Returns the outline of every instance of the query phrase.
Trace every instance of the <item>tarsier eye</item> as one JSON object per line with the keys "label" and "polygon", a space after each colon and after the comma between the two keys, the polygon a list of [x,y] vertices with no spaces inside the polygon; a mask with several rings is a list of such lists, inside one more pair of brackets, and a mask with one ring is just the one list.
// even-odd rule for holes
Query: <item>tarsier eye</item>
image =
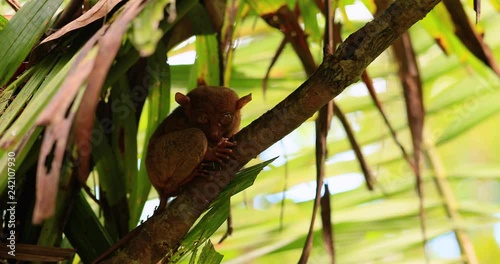
{"label": "tarsier eye", "polygon": [[232,123],[232,121],[233,117],[231,113],[228,113],[224,114],[220,121],[221,124],[224,125],[228,125]]}
{"label": "tarsier eye", "polygon": [[197,118],[197,122],[201,124],[207,124],[209,122],[208,117],[207,115],[201,114],[203,115],[199,115]]}

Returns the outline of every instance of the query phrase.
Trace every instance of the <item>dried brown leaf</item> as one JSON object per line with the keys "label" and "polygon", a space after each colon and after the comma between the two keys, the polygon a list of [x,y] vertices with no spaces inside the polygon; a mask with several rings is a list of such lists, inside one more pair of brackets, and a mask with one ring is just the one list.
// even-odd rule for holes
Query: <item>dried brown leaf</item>
{"label": "dried brown leaf", "polygon": [[377,94],[373,85],[372,79],[371,79],[366,70],[365,70],[362,75],[362,79],[365,84],[374,103],[377,108],[390,132],[394,142],[400,149],[402,153],[403,157],[413,169],[414,171],[415,169],[413,163],[410,159],[408,154],[404,147],[399,140],[397,136],[397,134],[395,130],[392,126],[384,110],[383,109],[382,105],[378,98]]}
{"label": "dried brown leaf", "polygon": [[[75,116],[75,139],[79,156],[79,181],[84,183],[88,175],[88,160],[91,148],[89,140],[90,131],[93,125],[94,113],[100,90],[110,66],[120,46],[122,37],[130,22],[137,14],[141,10],[140,1],[128,2],[125,9],[111,26],[103,26],[84,46],[80,52],[59,92],[39,117],[36,123],[47,127],[41,149],[37,171],[37,199],[33,215],[33,223],[40,223],[54,213],[60,171],[71,125]],[[83,99],[86,103],[81,105],[77,114],[71,113],[65,116],[74,99],[79,88],[87,78],[89,82]],[[84,59],[98,40],[99,49],[97,56],[89,59]]]}
{"label": "dried brown leaf", "polygon": [[[455,34],[471,53],[494,71],[498,75],[500,75],[500,69],[491,50],[480,35],[476,31],[474,25],[470,22],[463,6],[460,0],[444,0],[443,2],[453,22],[455,29]],[[476,18],[478,21],[480,14],[480,1],[476,0],[473,2],[479,6],[475,5],[476,11]]]}
{"label": "dried brown leaf", "polygon": [[76,115],[75,122],[75,144],[77,145],[78,159],[78,179],[84,183],[89,173],[89,162],[91,146],[90,140],[95,116],[94,114],[99,100],[99,95],[103,84],[113,61],[121,45],[122,39],[132,19],[135,18],[144,6],[141,1],[131,1],[126,4],[123,11],[113,23],[109,27],[109,28],[99,41],[98,46],[99,48],[93,68],[88,79],[88,85],[82,100],[86,103],[81,105]]}
{"label": "dried brown leaf", "polygon": [[287,42],[288,42],[286,38],[285,38],[281,41],[280,45],[277,50],[273,57],[269,66],[266,72],[266,74],[264,78],[263,79],[262,86],[263,90],[264,98],[266,98],[267,86],[268,81],[270,73],[271,70],[274,65],[279,57],[282,53],[285,47]]}
{"label": "dried brown leaf", "polygon": [[369,190],[373,190],[374,179],[368,166],[365,159],[360,146],[355,138],[353,130],[350,125],[349,122],[341,110],[338,105],[334,104],[334,112],[343,126],[349,141],[359,163],[364,176],[367,187]]}
{"label": "dried brown leaf", "polygon": [[415,55],[409,34],[405,31],[400,38],[393,43],[393,47],[399,66],[399,75],[403,88],[403,92],[406,106],[407,118],[412,138],[413,146],[413,161],[416,180],[416,187],[419,199],[419,215],[424,247],[427,241],[426,228],[426,223],[424,203],[424,197],[421,172],[420,168],[421,160],[422,147],[423,129],[425,113],[423,102],[422,88],[421,79]]}
{"label": "dried brown leaf", "polygon": [[58,92],[40,115],[35,123],[37,125],[47,126],[41,147],[37,169],[37,195],[32,220],[34,224],[38,224],[47,218],[53,215],[55,207],[55,202],[57,195],[59,178],[64,154],[72,122],[74,117],[74,113],[65,116],[74,100],[79,88],[83,82],[88,76],[93,66],[95,57],[87,60],[86,57],[105,29],[105,26],[91,38],[84,46],[75,60],[66,78]]}
{"label": "dried brown leaf", "polygon": [[322,231],[324,244],[327,251],[331,258],[331,264],[335,263],[335,255],[334,240],[333,223],[331,217],[331,201],[330,203],[331,198],[329,190],[328,184],[324,184],[325,191],[321,199],[321,213],[322,227],[323,225]]}
{"label": "dried brown leaf", "polygon": [[473,2],[474,6],[474,10],[476,13],[476,24],[479,23],[481,12],[481,0],[474,0]]}
{"label": "dried brown leaf", "polygon": [[39,44],[42,44],[54,40],[63,36],[69,32],[85,26],[105,16],[119,3],[124,0],[101,0],[89,10],[79,17],[73,21],[69,23],[46,38]]}
{"label": "dried brown leaf", "polygon": [[310,51],[306,40],[307,36],[302,28],[299,23],[298,18],[294,12],[286,5],[281,7],[274,13],[262,15],[262,17],[269,25],[278,29],[284,34],[286,39],[292,46],[301,61],[308,76],[312,75],[316,68],[316,64]]}

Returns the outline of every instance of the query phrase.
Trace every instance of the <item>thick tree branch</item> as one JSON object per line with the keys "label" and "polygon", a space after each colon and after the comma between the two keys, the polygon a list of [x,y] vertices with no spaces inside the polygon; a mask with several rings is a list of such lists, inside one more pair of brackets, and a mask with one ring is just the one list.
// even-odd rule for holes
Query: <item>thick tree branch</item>
{"label": "thick tree branch", "polygon": [[425,16],[441,0],[398,0],[385,11],[348,38],[340,45],[335,54],[326,56],[316,72],[296,90],[280,103],[238,133],[235,139],[240,143],[235,149],[236,159],[227,164],[227,167],[215,181],[200,178],[195,180],[191,186],[168,206],[164,212],[146,222],[137,237],[131,240],[120,253],[111,258],[109,263],[128,263],[135,261],[155,263],[168,253],[175,251],[183,237],[198,218],[208,207],[230,181],[239,169],[258,154],[291,132],[303,123],[324,105],[338,95],[349,85],[358,80],[363,70],[395,40],[412,25]]}

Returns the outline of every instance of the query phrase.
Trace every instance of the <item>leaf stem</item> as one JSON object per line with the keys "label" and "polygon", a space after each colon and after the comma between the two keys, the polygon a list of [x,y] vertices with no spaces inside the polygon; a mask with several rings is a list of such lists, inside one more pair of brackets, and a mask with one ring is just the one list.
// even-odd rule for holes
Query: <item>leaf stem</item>
{"label": "leaf stem", "polygon": [[[447,177],[447,173],[440,156],[433,142],[427,140],[423,143],[425,144],[424,153],[426,159],[434,171],[434,182],[439,193],[443,201],[447,215],[451,221],[456,238],[465,261],[465,263],[472,264],[477,264],[478,262],[473,246],[468,235],[461,224],[463,220],[459,212],[459,206]],[[428,130],[425,130],[424,140],[430,138]]]}

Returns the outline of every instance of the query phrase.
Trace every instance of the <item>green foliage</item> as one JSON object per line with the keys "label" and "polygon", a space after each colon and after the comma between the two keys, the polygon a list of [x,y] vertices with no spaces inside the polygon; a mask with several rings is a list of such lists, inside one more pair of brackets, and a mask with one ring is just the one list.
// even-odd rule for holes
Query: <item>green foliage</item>
{"label": "green foliage", "polygon": [[0,15],[0,31],[4,29],[3,28],[7,25],[8,21],[4,16]]}
{"label": "green foliage", "polygon": [[197,57],[195,63],[191,72],[191,76],[190,81],[188,87],[196,87],[198,79],[204,79],[207,85],[219,86],[220,81],[219,78],[219,71],[217,65],[219,65],[218,48],[218,44],[215,33],[214,34],[206,35],[198,36],[196,42],[196,51]]}
{"label": "green foliage", "polygon": [[37,41],[46,29],[49,21],[63,0],[42,0],[40,1],[30,1],[14,16],[0,32],[0,49],[2,52],[0,55],[0,86],[3,86],[13,75],[21,63],[26,57]]}
{"label": "green foliage", "polygon": [[[93,260],[92,256],[96,256],[108,248],[112,245],[112,239],[107,234],[103,228],[97,216],[93,211],[84,194],[80,193],[76,196],[74,208],[71,213],[67,224],[64,231],[67,238],[73,247],[81,249],[79,255],[85,263],[91,262]],[[87,245],[94,245],[91,247]]]}
{"label": "green foliage", "polygon": [[199,258],[198,263],[216,264],[220,263],[223,258],[223,256],[217,252],[215,250],[212,243],[208,240],[207,242],[203,248]]}
{"label": "green foliage", "polygon": [[130,40],[136,49],[140,52],[142,56],[149,56],[153,54],[159,41],[163,35],[162,31],[158,29],[160,22],[164,19],[164,15],[165,7],[170,3],[171,5],[171,0],[158,0],[154,1],[151,1],[140,15],[134,20],[131,32]]}
{"label": "green foliage", "polygon": [[[197,255],[193,250],[208,240],[207,243],[211,244],[209,239],[213,234],[227,219],[229,215],[230,201],[230,197],[246,189],[252,185],[261,170],[276,159],[272,159],[243,170],[238,173],[235,178],[222,192],[212,204],[210,208],[200,220],[186,236],[183,241],[180,249],[171,259],[175,260],[179,259],[188,252],[193,251],[192,254]],[[202,261],[203,251],[202,252],[198,263],[206,263]]]}

